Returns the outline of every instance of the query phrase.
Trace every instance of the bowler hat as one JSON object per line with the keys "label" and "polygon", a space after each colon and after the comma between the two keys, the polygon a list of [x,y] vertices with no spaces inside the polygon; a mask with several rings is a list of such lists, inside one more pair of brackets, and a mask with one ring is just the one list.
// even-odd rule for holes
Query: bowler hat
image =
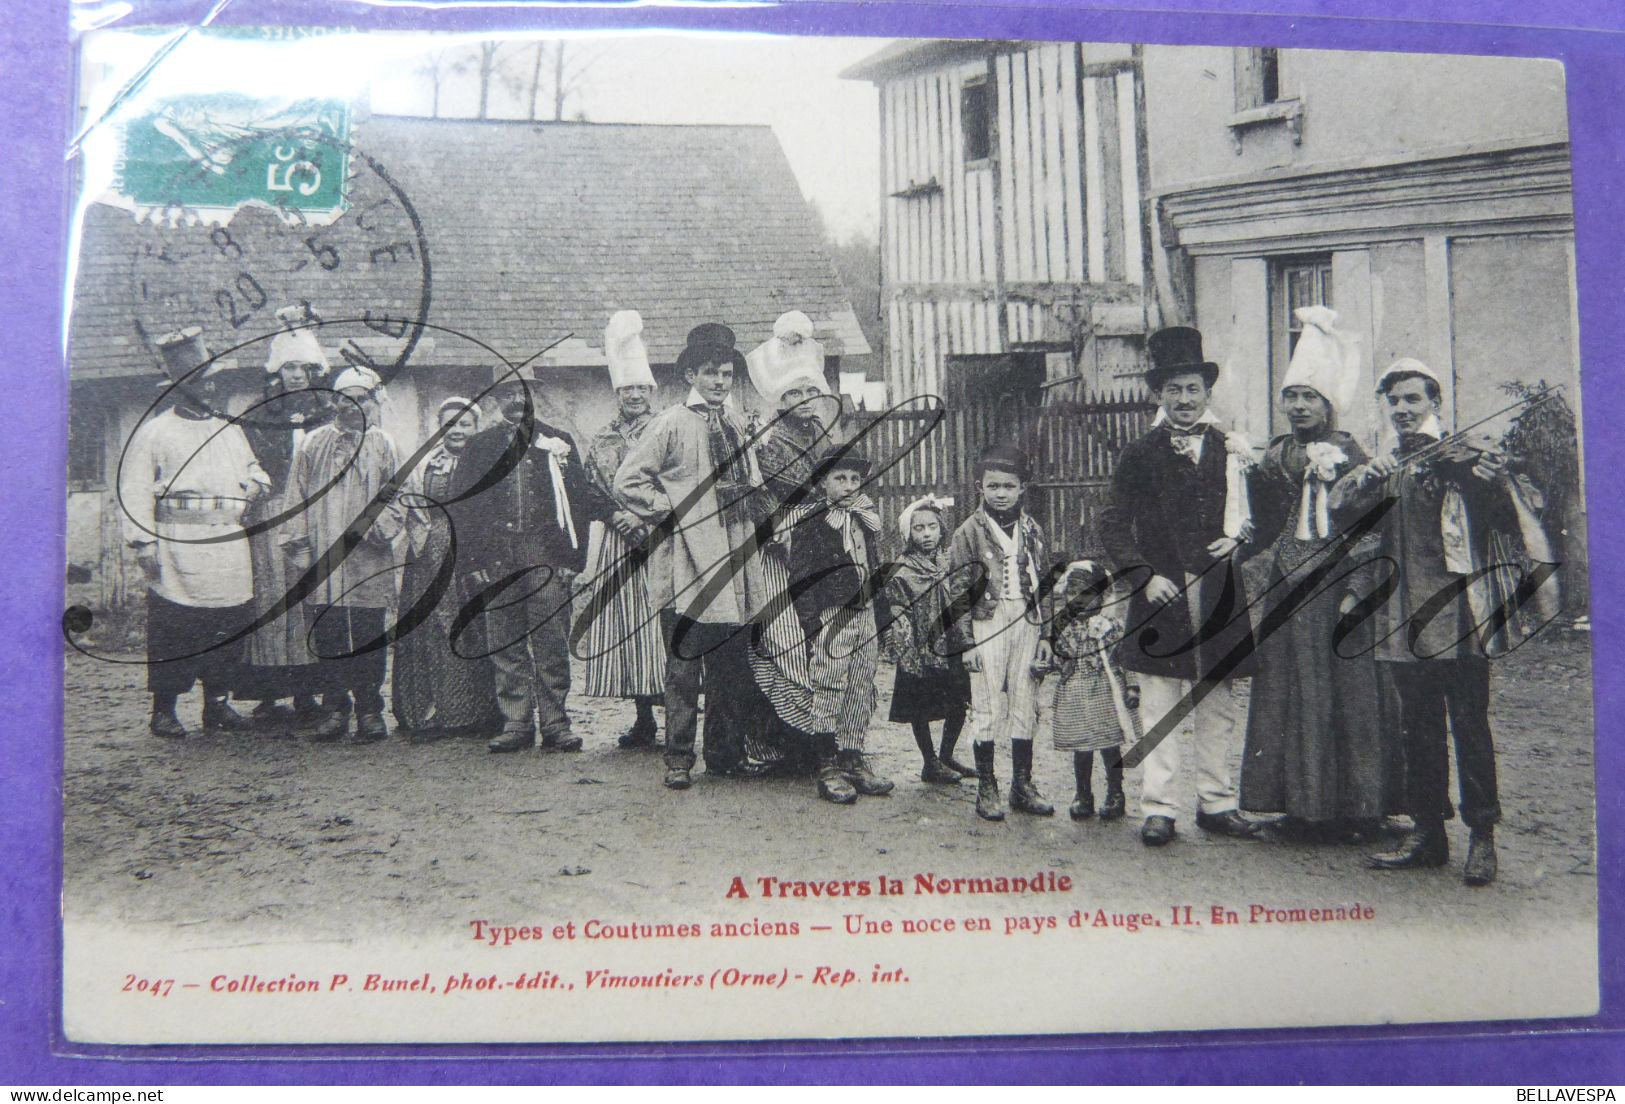
{"label": "bowler hat", "polygon": [[838,447],[827,454],[815,465],[809,479],[809,483],[815,485],[831,472],[838,470],[854,470],[867,479],[873,463],[860,448],[854,447],[842,449]]}
{"label": "bowler hat", "polygon": [[1019,447],[1012,445],[994,445],[984,450],[977,468],[978,477],[987,470],[995,470],[1013,474],[1024,483],[1031,481],[1031,467],[1027,453]]}
{"label": "bowler hat", "polygon": [[1212,388],[1220,373],[1219,365],[1204,359],[1201,332],[1193,327],[1177,326],[1162,329],[1152,333],[1146,341],[1152,364],[1144,373],[1148,387],[1153,391],[1159,390],[1170,377],[1181,374],[1200,373],[1207,387]]}
{"label": "bowler hat", "polygon": [[736,348],[735,333],[728,327],[719,323],[702,323],[688,332],[685,349],[679,354],[676,364],[676,369],[680,375],[695,367],[708,363],[730,362],[737,372],[745,372],[747,359]]}

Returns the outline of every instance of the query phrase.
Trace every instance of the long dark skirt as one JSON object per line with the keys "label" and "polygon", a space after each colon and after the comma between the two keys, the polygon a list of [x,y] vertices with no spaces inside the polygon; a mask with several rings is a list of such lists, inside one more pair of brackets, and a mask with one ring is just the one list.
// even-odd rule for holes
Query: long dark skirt
{"label": "long dark skirt", "polygon": [[[1370,619],[1342,644],[1341,651],[1356,658],[1344,658],[1333,651],[1333,632],[1339,617],[1340,587],[1333,587],[1315,597],[1260,644],[1252,686],[1240,784],[1240,807],[1253,812],[1283,813],[1308,821],[1329,821],[1341,818],[1376,818],[1401,810],[1403,757],[1397,695],[1388,671],[1370,655],[1372,629]],[[1291,583],[1278,586],[1272,593],[1289,591]]]}
{"label": "long dark skirt", "polygon": [[950,713],[964,711],[970,703],[971,693],[969,674],[956,659],[949,668],[929,669],[919,674],[914,674],[897,667],[888,720],[897,723],[929,722],[946,719]]}
{"label": "long dark skirt", "polygon": [[[304,693],[311,679],[316,677],[315,658],[310,648],[307,608],[303,602],[295,602],[273,621],[250,636],[234,687],[237,698],[248,700],[272,700]],[[283,525],[249,536],[254,586],[253,608],[256,619],[283,601],[293,580],[289,575],[281,542],[288,538]],[[247,526],[275,516],[287,508],[287,496],[278,494],[260,499],[251,505],[244,520]]]}
{"label": "long dark skirt", "polygon": [[[478,618],[461,633],[454,653],[449,630],[459,610],[467,603],[461,588],[454,583],[441,597],[433,613],[395,644],[392,690],[392,710],[398,724],[407,729],[458,728],[489,723],[500,724],[492,661],[485,656],[483,618]],[[444,527],[432,528],[425,550],[405,564],[399,608],[403,615],[431,585],[447,550]]]}

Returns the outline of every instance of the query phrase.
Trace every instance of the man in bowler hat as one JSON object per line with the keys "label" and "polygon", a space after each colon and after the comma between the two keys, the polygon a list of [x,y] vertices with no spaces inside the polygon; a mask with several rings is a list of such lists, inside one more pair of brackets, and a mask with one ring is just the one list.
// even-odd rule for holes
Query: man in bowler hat
{"label": "man in bowler hat", "polygon": [[650,602],[659,609],[668,654],[664,695],[666,711],[665,786],[679,791],[690,787],[702,680],[706,697],[704,753],[708,774],[741,775],[760,772],[745,756],[745,737],[769,724],[770,707],[755,683],[748,655],[753,621],[772,598],[755,529],[771,509],[750,435],[727,402],[736,376],[747,369],[731,328],[707,322],[692,329],[675,367],[691,388],[685,400],[657,413],[622,463],[614,482],[615,497],[643,523],[654,528],[648,565]]}
{"label": "man in bowler hat", "polygon": [[541,421],[533,402],[539,384],[531,368],[523,367],[499,383],[494,392],[504,420],[470,438],[452,479],[451,494],[459,561],[469,573],[469,594],[485,598],[484,623],[496,673],[498,704],[504,719],[502,732],[488,743],[490,752],[507,754],[536,746],[538,722],[542,747],[551,751],[580,751],[583,740],[573,734],[565,705],[570,686],[571,579],[585,566],[590,522],[608,518],[612,504],[590,483],[574,440],[567,431]]}
{"label": "man in bowler hat", "polygon": [[[1101,521],[1103,542],[1114,568],[1138,588],[1131,597],[1120,658],[1123,667],[1141,674],[1143,731],[1149,733],[1193,691],[1206,693],[1143,759],[1142,841],[1159,847],[1173,840],[1178,806],[1175,788],[1182,742],[1191,748],[1195,761],[1198,827],[1211,833],[1240,838],[1254,837],[1259,827],[1242,816],[1227,761],[1240,729],[1230,680],[1252,674],[1250,628],[1237,560],[1246,532],[1226,532],[1228,439],[1207,407],[1220,367],[1204,358],[1199,330],[1176,326],[1153,333],[1147,341],[1151,362],[1145,380],[1161,408],[1149,432],[1122,450]],[[1220,662],[1239,650],[1248,654],[1238,665],[1219,668]],[[1222,609],[1227,586],[1234,603]]]}

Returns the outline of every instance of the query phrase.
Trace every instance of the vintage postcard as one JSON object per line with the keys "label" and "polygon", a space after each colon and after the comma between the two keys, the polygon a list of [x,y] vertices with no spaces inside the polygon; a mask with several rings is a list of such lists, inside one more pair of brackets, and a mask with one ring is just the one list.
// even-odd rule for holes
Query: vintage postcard
{"label": "vintage postcard", "polygon": [[69,337],[62,1028],[69,1044],[659,1041],[1123,1032],[1580,1017],[1598,1010],[1594,746],[1571,176],[1563,65],[1547,60],[1206,45],[624,33],[498,36],[162,27],[97,31],[83,38]]}

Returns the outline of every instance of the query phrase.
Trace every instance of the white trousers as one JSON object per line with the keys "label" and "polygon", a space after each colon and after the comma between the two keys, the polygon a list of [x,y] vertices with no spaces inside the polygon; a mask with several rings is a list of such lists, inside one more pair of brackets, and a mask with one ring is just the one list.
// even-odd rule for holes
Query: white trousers
{"label": "white trousers", "polygon": [[[1240,720],[1232,693],[1232,681],[1226,680],[1213,687],[1204,699],[1167,734],[1143,761],[1141,815],[1176,818],[1178,808],[1174,785],[1180,766],[1181,743],[1188,740],[1194,753],[1197,806],[1202,813],[1219,813],[1238,809],[1238,798],[1228,765],[1229,755],[1237,738]],[[1142,731],[1147,733],[1194,687],[1192,681],[1141,673],[1141,711]]]}
{"label": "white trousers", "polygon": [[1031,670],[1041,638],[1040,626],[1026,616],[1028,604],[1021,598],[1004,598],[999,601],[990,620],[972,620],[971,626],[981,670],[970,672],[972,698],[967,727],[973,743],[1005,743],[1009,740],[1032,740],[1036,715],[1038,682]]}

